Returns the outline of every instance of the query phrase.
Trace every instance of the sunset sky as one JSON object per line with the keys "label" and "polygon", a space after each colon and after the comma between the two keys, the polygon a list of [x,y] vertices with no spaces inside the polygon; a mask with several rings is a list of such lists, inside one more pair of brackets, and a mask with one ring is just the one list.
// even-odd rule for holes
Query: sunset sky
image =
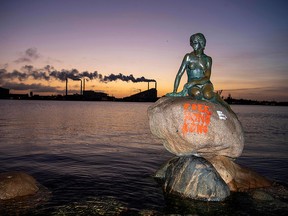
{"label": "sunset sky", "polygon": [[[265,100],[288,101],[288,78],[287,74],[288,62],[288,0],[208,0],[204,1],[184,0],[0,0],[0,87],[10,88],[12,92],[21,92],[28,93],[32,91],[36,94],[65,94],[65,82],[53,77],[40,78],[31,76],[23,77],[24,73],[39,72],[47,74],[51,71],[70,71],[75,68],[79,73],[87,72],[105,76],[121,74],[128,75],[132,74],[136,78],[156,79],[159,97],[173,90],[174,79],[184,55],[192,50],[189,44],[190,35],[201,31],[207,39],[205,53],[213,58],[211,82],[212,81],[216,90],[222,89],[224,97],[230,93],[234,98]],[[124,97],[147,89],[147,82],[126,82],[120,80],[105,82],[95,78],[86,82],[85,90],[103,91],[116,97]],[[80,82],[76,80],[69,80],[69,94],[79,92]],[[187,79],[186,74],[182,78],[180,90]],[[150,87],[155,86],[150,82]]]}

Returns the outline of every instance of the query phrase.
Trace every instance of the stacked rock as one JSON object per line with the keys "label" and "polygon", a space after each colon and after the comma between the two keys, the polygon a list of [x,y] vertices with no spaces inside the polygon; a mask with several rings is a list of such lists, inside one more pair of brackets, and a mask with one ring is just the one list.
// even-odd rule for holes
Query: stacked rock
{"label": "stacked rock", "polygon": [[165,148],[172,153],[179,156],[195,154],[204,155],[223,155],[234,158],[241,155],[244,145],[244,139],[242,127],[236,115],[222,106],[218,104],[202,100],[193,100],[188,97],[163,97],[156,102],[153,106],[149,107],[149,121],[151,132],[163,140]]}
{"label": "stacked rock", "polygon": [[205,100],[195,100],[190,97],[162,97],[153,105],[149,107],[148,112],[150,128],[152,133],[162,140],[164,147],[170,152],[177,156],[165,163],[156,173],[155,177],[163,180],[163,188],[164,192],[194,199],[212,201],[221,201],[230,195],[230,191],[241,191],[252,188],[270,186],[270,182],[256,173],[240,166],[232,161],[241,155],[244,145],[244,136],[242,126],[235,113],[227,106]]}

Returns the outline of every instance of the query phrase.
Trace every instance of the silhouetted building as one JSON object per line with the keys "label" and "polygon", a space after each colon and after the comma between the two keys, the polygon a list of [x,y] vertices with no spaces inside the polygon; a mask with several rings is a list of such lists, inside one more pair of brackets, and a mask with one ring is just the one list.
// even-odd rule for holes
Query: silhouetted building
{"label": "silhouetted building", "polygon": [[29,95],[27,94],[9,94],[9,99],[29,99]]}
{"label": "silhouetted building", "polygon": [[8,99],[9,98],[9,94],[10,90],[5,88],[0,87],[0,99]]}
{"label": "silhouetted building", "polygon": [[9,95],[10,90],[5,88],[0,87],[0,95]]}
{"label": "silhouetted building", "polygon": [[101,92],[97,92],[90,90],[84,90],[83,93],[83,98],[84,100],[99,101],[108,101],[108,100],[110,101],[115,99],[114,97],[108,96],[108,94]]}
{"label": "silhouetted building", "polygon": [[128,97],[123,98],[123,101],[141,102],[154,102],[158,99],[157,96],[157,92],[156,88],[151,88],[153,89],[149,89],[145,91],[132,95]]}
{"label": "silhouetted building", "polygon": [[0,87],[0,99],[28,99],[29,97],[29,95],[27,94],[10,94],[10,90],[5,88]]}

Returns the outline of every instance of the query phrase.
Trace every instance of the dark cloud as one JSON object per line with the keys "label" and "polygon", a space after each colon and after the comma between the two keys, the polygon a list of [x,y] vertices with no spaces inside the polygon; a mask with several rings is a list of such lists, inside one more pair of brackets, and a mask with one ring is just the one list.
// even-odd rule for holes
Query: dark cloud
{"label": "dark cloud", "polygon": [[24,53],[24,54],[20,55],[22,56],[20,57],[14,61],[17,63],[29,63],[33,61],[34,60],[38,59],[41,56],[38,53],[37,49],[35,48],[31,48],[27,49]]}
{"label": "dark cloud", "polygon": [[37,49],[35,48],[30,48],[26,50],[25,53],[26,56],[32,59],[36,59],[39,58],[39,54],[37,53]]}
{"label": "dark cloud", "polygon": [[15,70],[11,72],[7,72],[7,70],[5,69],[0,69],[0,84],[6,81],[7,80],[12,80],[17,78],[19,81],[23,81],[27,79],[29,76],[28,74]]}
{"label": "dark cloud", "polygon": [[58,89],[55,87],[49,86],[45,86],[41,84],[28,84],[22,83],[8,82],[2,87],[15,90],[26,90],[40,92],[58,92]]}

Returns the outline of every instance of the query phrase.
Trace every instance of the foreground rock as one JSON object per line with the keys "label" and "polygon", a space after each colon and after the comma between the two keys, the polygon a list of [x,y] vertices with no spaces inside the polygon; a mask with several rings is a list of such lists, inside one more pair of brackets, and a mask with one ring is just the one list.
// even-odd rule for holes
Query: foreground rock
{"label": "foreground rock", "polygon": [[178,195],[185,198],[189,198],[198,200],[213,201],[221,201],[231,194],[229,188],[220,176],[215,169],[208,161],[203,158],[194,156],[183,156],[181,157],[176,157],[167,162],[155,175],[155,178],[161,179],[163,184],[163,189],[165,193]]}
{"label": "foreground rock", "polygon": [[193,100],[188,97],[162,97],[153,105],[149,107],[148,111],[149,121],[151,132],[162,140],[165,147],[168,151],[178,156],[196,154],[200,154],[201,156],[210,155],[222,155],[234,158],[238,157],[241,155],[244,145],[244,139],[243,130],[241,124],[234,113],[223,106],[210,102],[197,100]]}
{"label": "foreground rock", "polygon": [[288,215],[288,192],[287,188],[282,185],[278,185],[274,183],[271,187],[268,187],[256,189],[252,189],[247,192],[233,193],[222,202],[198,202],[194,200],[188,199],[183,199],[182,197],[170,195],[165,195],[166,207],[165,211],[166,215],[175,215],[175,211],[179,215],[195,215],[232,216],[250,216],[254,215],[267,216],[284,216]]}
{"label": "foreground rock", "polygon": [[6,173],[0,173],[0,200],[6,200],[18,197],[36,194],[39,189],[36,181],[33,177],[25,173],[21,172],[8,172]]}
{"label": "foreground rock", "polygon": [[231,160],[231,159],[224,156],[217,156],[210,158],[206,158],[215,168],[222,178],[226,183],[229,186],[230,190],[235,192],[240,191],[247,191],[250,189],[268,187],[272,185],[272,182],[255,172],[247,168],[242,167]]}

